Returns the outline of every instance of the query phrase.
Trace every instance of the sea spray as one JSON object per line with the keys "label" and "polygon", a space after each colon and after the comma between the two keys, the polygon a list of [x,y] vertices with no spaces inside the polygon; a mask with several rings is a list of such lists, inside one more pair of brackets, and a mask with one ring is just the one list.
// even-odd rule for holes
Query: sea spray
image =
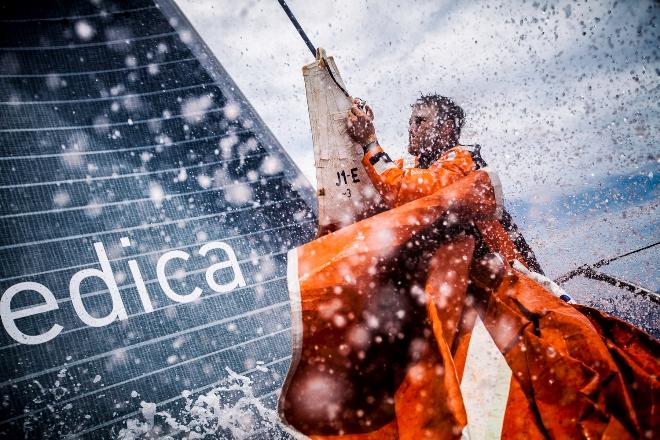
{"label": "sea spray", "polygon": [[174,412],[166,411],[157,411],[156,404],[147,402],[141,402],[141,417],[128,419],[117,435],[119,440],[132,440],[148,438],[172,439],[177,438],[199,439],[203,438],[226,439],[241,439],[253,436],[257,438],[260,433],[271,438],[289,438],[280,429],[276,411],[264,405],[260,397],[255,396],[251,379],[226,368],[229,376],[206,393],[193,398],[193,393],[187,390],[182,392],[182,397],[185,401],[185,407]]}

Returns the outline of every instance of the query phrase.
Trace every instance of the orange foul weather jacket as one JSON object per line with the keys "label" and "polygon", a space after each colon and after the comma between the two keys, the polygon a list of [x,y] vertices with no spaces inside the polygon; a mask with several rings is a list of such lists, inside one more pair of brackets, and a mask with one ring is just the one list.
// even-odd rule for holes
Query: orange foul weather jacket
{"label": "orange foul weather jacket", "polygon": [[480,167],[473,157],[475,150],[460,146],[455,147],[447,151],[426,169],[418,168],[403,168],[403,160],[393,162],[380,146],[376,145],[368,150],[364,156],[362,162],[372,182],[390,208],[396,207],[425,196],[430,195],[460,179]]}
{"label": "orange foul weather jacket", "polygon": [[[617,439],[658,437],[658,341],[628,324],[587,307],[571,305],[557,296],[541,276],[518,262],[526,263],[500,223],[502,204],[496,177],[487,170],[470,170],[470,159],[457,150],[449,151],[451,166],[440,164],[427,170],[402,170],[388,160],[380,164],[377,151],[370,151],[365,158],[370,175],[392,209],[322,237],[289,252],[287,275],[292,308],[292,360],[278,404],[281,420],[294,436],[315,439],[362,440],[492,438],[538,439],[551,438]],[[476,374],[469,361],[480,332],[489,339],[507,372],[477,392],[495,405],[471,406],[469,379]],[[476,376],[490,373],[477,367]]]}
{"label": "orange foul weather jacket", "polygon": [[[376,145],[366,152],[362,162],[372,182],[390,208],[396,207],[413,200],[432,194],[474,171],[488,166],[480,154],[480,145],[460,145],[448,150],[427,168],[403,168],[403,159],[393,162],[380,146]],[[483,230],[495,229],[496,235],[502,235],[505,231],[512,245],[506,255],[512,259],[518,259],[535,272],[543,274],[541,267],[534,253],[518,229],[512,218],[503,206],[498,221],[483,222],[477,226]]]}

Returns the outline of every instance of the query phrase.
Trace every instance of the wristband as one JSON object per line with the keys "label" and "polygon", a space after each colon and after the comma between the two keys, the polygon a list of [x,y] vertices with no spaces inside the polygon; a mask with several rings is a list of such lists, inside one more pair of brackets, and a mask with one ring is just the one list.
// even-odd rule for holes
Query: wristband
{"label": "wristband", "polygon": [[378,145],[378,141],[376,140],[373,141],[365,145],[362,145],[363,153],[365,154],[373,147],[377,145]]}

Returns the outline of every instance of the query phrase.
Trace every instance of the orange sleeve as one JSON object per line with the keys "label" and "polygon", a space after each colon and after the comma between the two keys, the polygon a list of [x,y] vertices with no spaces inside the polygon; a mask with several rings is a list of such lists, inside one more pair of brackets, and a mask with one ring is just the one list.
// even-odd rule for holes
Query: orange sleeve
{"label": "orange sleeve", "polygon": [[474,163],[469,153],[464,151],[457,151],[452,159],[437,161],[430,169],[412,168],[404,169],[400,168],[389,157],[380,146],[376,145],[368,150],[364,156],[362,162],[372,182],[389,207],[394,207],[432,194],[440,189],[453,183],[474,169]]}

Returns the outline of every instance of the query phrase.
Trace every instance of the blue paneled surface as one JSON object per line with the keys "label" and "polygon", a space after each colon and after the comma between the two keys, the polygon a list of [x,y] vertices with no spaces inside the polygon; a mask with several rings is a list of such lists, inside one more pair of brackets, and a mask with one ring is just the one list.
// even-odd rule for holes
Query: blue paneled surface
{"label": "blue paneled surface", "polygon": [[[252,392],[271,408],[290,359],[290,313],[286,283],[286,251],[313,238],[315,227],[312,190],[217,61],[211,55],[172,2],[130,1],[95,1],[3,2],[0,10],[0,291],[4,294],[24,282],[40,283],[51,292],[57,307],[25,317],[9,316],[21,310],[31,312],[47,298],[28,287],[16,294],[3,314],[3,324],[13,322],[24,335],[44,335],[54,324],[63,327],[57,336],[46,342],[26,345],[8,333],[4,324],[0,333],[0,437],[60,438],[70,434],[87,438],[114,437],[130,418],[141,418],[140,401],[151,402],[174,413],[185,404],[181,392],[204,393],[228,377],[226,367],[253,380]],[[102,242],[127,317],[96,328],[85,323],[73,307],[69,283],[77,272],[91,268],[102,269],[93,244]],[[84,309],[98,319],[113,311],[112,286],[99,277],[86,277],[80,288]],[[212,289],[205,274],[211,264],[229,260],[229,253],[216,249],[202,257],[198,249],[208,242],[226,242],[234,253],[240,269],[222,268],[212,274],[217,283],[230,283],[240,272],[245,282],[223,293]],[[163,275],[172,290],[184,296],[199,286],[203,294],[195,302],[178,302],[167,296],[157,276],[158,259],[172,249],[188,253],[188,260],[171,259]],[[153,312],[145,309],[130,262],[138,266]],[[131,246],[121,245],[124,236]]]}

